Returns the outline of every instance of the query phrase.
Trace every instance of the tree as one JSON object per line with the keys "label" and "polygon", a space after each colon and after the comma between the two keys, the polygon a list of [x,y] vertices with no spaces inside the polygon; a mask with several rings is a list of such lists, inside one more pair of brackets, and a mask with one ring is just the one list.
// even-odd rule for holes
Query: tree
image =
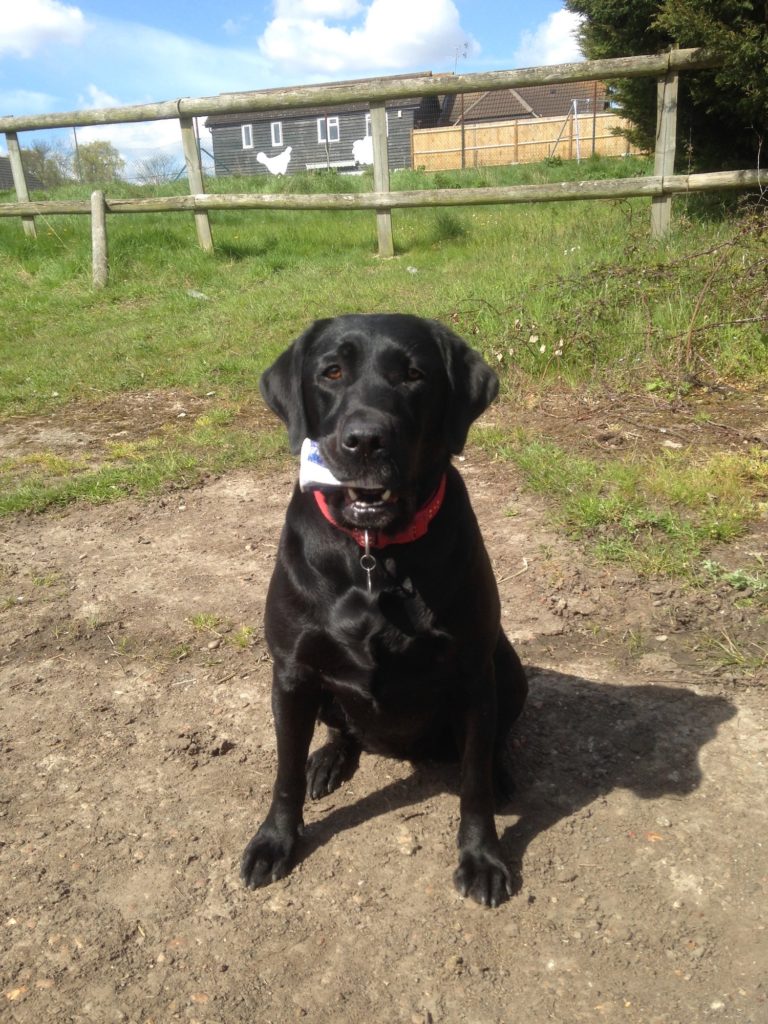
{"label": "tree", "polygon": [[60,148],[38,140],[29,147],[22,149],[22,162],[26,171],[35,174],[46,188],[56,187],[71,179],[71,157],[69,153]]}
{"label": "tree", "polygon": [[[583,53],[591,59],[667,51],[671,46],[713,48],[721,54],[725,63],[718,69],[681,74],[678,114],[678,163],[709,170],[758,165],[761,157],[761,147],[768,134],[768,0],[565,0],[569,9],[584,16],[580,37]],[[652,79],[618,80],[614,94],[633,126],[626,134],[636,145],[654,149],[656,117],[656,88]]]}
{"label": "tree", "polygon": [[139,183],[158,185],[177,180],[185,172],[175,155],[159,152],[137,163],[134,176]]}
{"label": "tree", "polygon": [[75,169],[79,180],[89,183],[103,183],[118,180],[125,166],[125,162],[115,147],[108,141],[98,140],[93,142],[78,145],[75,155]]}

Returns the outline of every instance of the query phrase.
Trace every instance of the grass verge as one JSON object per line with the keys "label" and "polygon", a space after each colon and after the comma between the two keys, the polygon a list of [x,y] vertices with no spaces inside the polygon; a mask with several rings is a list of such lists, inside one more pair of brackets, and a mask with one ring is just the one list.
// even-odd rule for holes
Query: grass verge
{"label": "grass verge", "polygon": [[[89,223],[87,217],[38,217],[38,240],[27,239],[16,221],[0,219],[0,418],[48,414],[127,393],[176,389],[199,397],[216,393],[210,410],[188,427],[159,428],[151,437],[105,445],[96,459],[44,449],[0,455],[0,513],[39,511],[78,500],[101,502],[195,482],[205,473],[261,464],[286,456],[282,433],[239,426],[237,410],[255,401],[260,371],[315,318],[345,312],[402,310],[448,322],[498,369],[506,396],[558,386],[678,395],[706,380],[758,389],[768,378],[768,234],[764,207],[729,216],[702,217],[700,201],[686,198],[675,201],[674,230],[664,242],[650,239],[648,200],[394,211],[396,259],[377,260],[375,218],[370,213],[265,211],[212,213],[215,253],[198,249],[190,214],[110,216],[110,285],[99,293],[91,288]],[[531,486],[553,497],[565,527],[592,542],[599,558],[626,561],[642,572],[693,575],[711,544],[737,536],[756,513],[766,481],[759,455],[713,456],[708,462],[688,453],[644,460],[592,463],[515,432],[495,436],[479,431],[489,449],[518,463]],[[404,172],[393,175],[393,187],[406,189],[531,183],[647,174],[648,160],[595,160],[553,166],[545,164],[433,174]],[[317,174],[281,179],[238,179],[210,183],[211,190],[369,191],[370,178]],[[151,195],[156,189],[122,184],[106,188],[109,195]],[[72,186],[50,198],[86,197],[88,187]]]}
{"label": "grass verge", "polygon": [[131,494],[148,495],[172,486],[183,487],[193,485],[204,475],[242,467],[261,466],[287,457],[287,445],[282,431],[244,429],[233,424],[224,410],[218,409],[197,418],[190,429],[167,428],[159,434],[137,442],[109,442],[99,455],[97,466],[79,458],[68,458],[45,452],[0,460],[0,516],[26,511],[40,512],[80,500],[95,504],[110,502]]}
{"label": "grass verge", "polygon": [[674,576],[711,583],[715,564],[704,557],[714,544],[735,540],[761,514],[768,496],[768,463],[759,449],[743,453],[715,453],[702,460],[690,452],[671,452],[651,457],[596,462],[573,454],[555,444],[529,435],[519,430],[511,433],[494,429],[476,429],[474,439],[492,456],[513,462],[523,474],[528,488],[553,500],[555,521],[571,534],[589,543],[598,559],[607,562],[622,562],[645,576]]}

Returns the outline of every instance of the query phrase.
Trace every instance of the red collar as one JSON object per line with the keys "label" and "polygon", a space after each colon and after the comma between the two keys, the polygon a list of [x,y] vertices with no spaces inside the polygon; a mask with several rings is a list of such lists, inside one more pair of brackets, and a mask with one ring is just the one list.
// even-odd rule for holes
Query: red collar
{"label": "red collar", "polygon": [[[441,508],[446,490],[446,477],[444,473],[437,489],[431,499],[419,509],[408,526],[396,534],[388,535],[380,531],[368,531],[369,547],[374,548],[382,548],[394,544],[410,543],[424,537],[430,524]],[[325,519],[334,526],[353,538],[361,548],[365,548],[365,531],[350,529],[339,525],[332,516],[325,496],[320,489],[313,492],[317,505]]]}

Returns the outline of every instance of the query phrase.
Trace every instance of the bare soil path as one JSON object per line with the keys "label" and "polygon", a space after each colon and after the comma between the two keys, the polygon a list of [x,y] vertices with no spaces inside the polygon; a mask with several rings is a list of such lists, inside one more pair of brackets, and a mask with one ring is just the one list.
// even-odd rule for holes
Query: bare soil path
{"label": "bare soil path", "polygon": [[498,817],[504,847],[517,879],[517,894],[498,911],[483,910],[459,898],[451,886],[458,812],[454,770],[365,757],[355,778],[327,800],[308,806],[301,861],[289,879],[254,894],[241,888],[237,874],[239,854],[267,808],[275,761],[269,698],[270,666],[260,633],[264,597],[293,473],[287,469],[268,477],[238,472],[160,497],[6,521],[0,525],[3,606],[0,612],[0,1018],[22,1024],[137,1022],[377,1022],[490,1024],[595,1021],[653,1024],[768,1021],[766,688],[722,669],[699,643],[709,630],[756,628],[727,595],[690,593],[590,563],[578,546],[549,527],[545,508],[520,489],[515,473],[470,449],[462,465],[499,579],[506,627],[531,670],[532,696],[515,738],[520,774],[518,801]]}

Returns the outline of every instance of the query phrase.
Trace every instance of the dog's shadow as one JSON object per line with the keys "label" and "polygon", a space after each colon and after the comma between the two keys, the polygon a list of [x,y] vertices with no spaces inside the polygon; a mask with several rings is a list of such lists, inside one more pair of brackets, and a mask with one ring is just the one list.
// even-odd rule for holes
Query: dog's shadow
{"label": "dog's shadow", "polygon": [[[517,890],[522,886],[520,868],[526,848],[535,837],[616,788],[626,788],[645,800],[691,793],[700,785],[702,774],[698,759],[701,749],[716,736],[719,727],[736,713],[735,705],[718,695],[702,695],[682,687],[597,683],[555,672],[528,668],[531,689],[528,703],[511,736],[510,752],[514,762],[517,790],[511,805],[500,808],[500,813],[518,815],[518,820],[504,831],[501,844]],[[375,791],[347,806],[337,806],[306,828],[298,855],[302,861],[336,834],[382,814],[401,809],[443,792],[458,792],[458,767],[431,763],[414,766],[413,774]]]}

